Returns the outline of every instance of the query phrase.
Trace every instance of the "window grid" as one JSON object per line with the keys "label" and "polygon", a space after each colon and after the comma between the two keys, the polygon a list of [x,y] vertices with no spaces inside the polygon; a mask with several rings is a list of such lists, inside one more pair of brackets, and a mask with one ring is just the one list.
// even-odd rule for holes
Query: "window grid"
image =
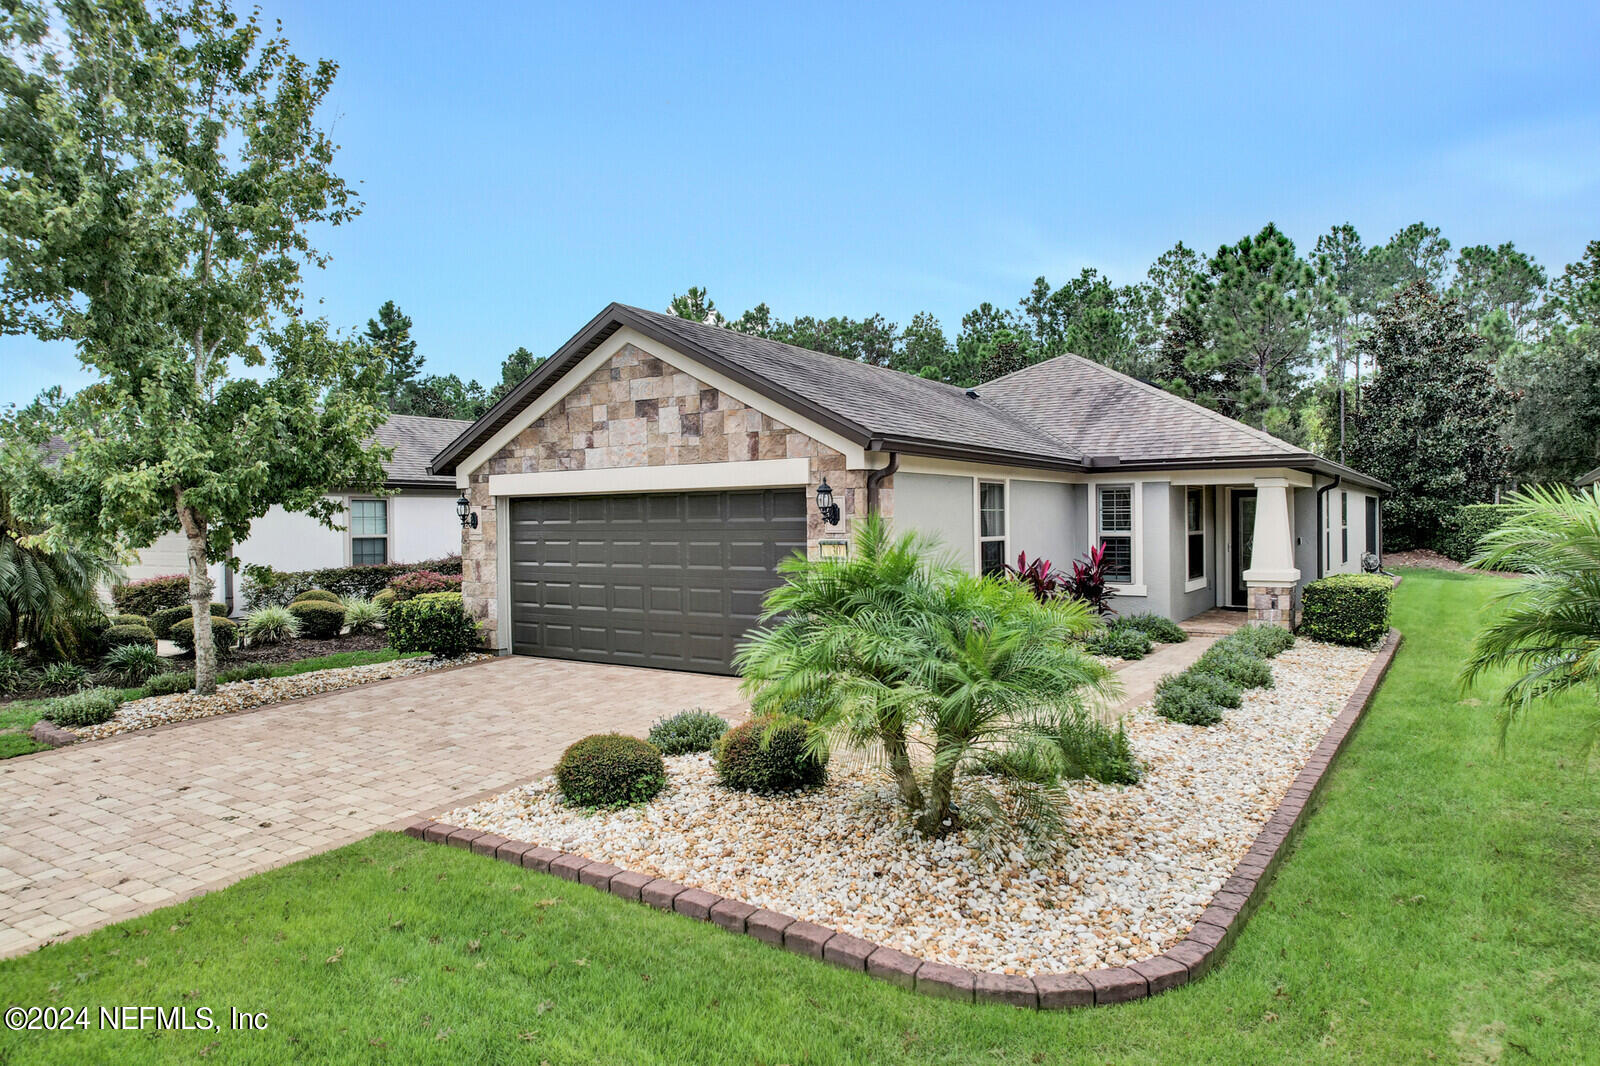
{"label": "window grid", "polygon": [[388,562],[387,543],[387,500],[358,499],[351,501],[350,529],[351,533],[351,565],[376,565]]}
{"label": "window grid", "polygon": [[1098,490],[1097,521],[1098,540],[1104,549],[1104,564],[1107,582],[1119,584],[1133,584],[1133,560],[1132,543],[1133,523],[1131,487],[1105,487]]}
{"label": "window grid", "polygon": [[1004,483],[990,483],[984,482],[979,484],[979,540],[980,572],[985,576],[1000,574],[1005,570],[1007,553],[1006,534],[1005,487]]}
{"label": "window grid", "polygon": [[1189,580],[1202,580],[1205,576],[1205,565],[1206,553],[1204,529],[1204,490],[1200,488],[1189,488],[1186,493],[1187,575]]}

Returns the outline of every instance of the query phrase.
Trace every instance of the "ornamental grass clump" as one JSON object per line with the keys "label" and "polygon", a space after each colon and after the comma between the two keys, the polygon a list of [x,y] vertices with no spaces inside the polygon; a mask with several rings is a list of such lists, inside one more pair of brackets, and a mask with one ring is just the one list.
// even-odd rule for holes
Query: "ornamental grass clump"
{"label": "ornamental grass clump", "polygon": [[556,767],[556,779],[565,801],[574,806],[592,808],[614,807],[646,802],[653,798],[666,786],[666,774],[661,752],[650,743],[630,736],[612,733],[587,736],[566,749]]}
{"label": "ornamental grass clump", "polygon": [[168,663],[156,652],[153,639],[148,643],[132,643],[113,648],[102,658],[97,678],[103,682],[124,687],[140,686],[166,669]]}
{"label": "ornamental grass clump", "polygon": [[678,755],[710,751],[728,730],[728,725],[722,718],[699,709],[693,709],[659,720],[649,729],[648,740],[665,755]]}
{"label": "ornamental grass clump", "polygon": [[386,608],[373,600],[361,597],[348,597],[343,602],[346,624],[351,635],[362,635],[376,632],[383,624],[387,616]]}
{"label": "ornamental grass clump", "polygon": [[818,751],[810,744],[809,725],[802,719],[774,716],[755,718],[729,731],[718,741],[715,749],[714,764],[721,782],[729,788],[761,794],[800,791],[822,786],[826,780],[827,750]]}
{"label": "ornamental grass clump", "polygon": [[75,691],[88,687],[90,680],[88,672],[83,666],[68,662],[55,662],[45,666],[37,674],[37,682],[42,689],[53,691]]}
{"label": "ornamental grass clump", "polygon": [[0,651],[0,695],[6,695],[29,688],[35,681],[34,672],[19,658],[10,652]]}
{"label": "ornamental grass clump", "polygon": [[298,638],[301,634],[301,622],[287,607],[265,606],[254,610],[246,618],[243,628],[244,636],[251,646],[274,645]]}
{"label": "ornamental grass clump", "polygon": [[1068,598],[1041,604],[1026,585],[1009,579],[980,578],[934,562],[937,545],[915,533],[893,538],[880,517],[862,519],[848,556],[813,560],[794,556],[779,565],[786,582],[766,597],[762,622],[734,657],[758,716],[799,704],[816,707],[808,744],[821,756],[835,743],[861,748],[888,769],[905,813],[920,834],[935,839],[968,828],[989,852],[1019,838],[1033,851],[1050,852],[1064,839],[1066,761],[1056,740],[1068,719],[1114,693],[1117,685],[1109,669],[1084,653],[1078,642],[1099,625],[1092,605]]}

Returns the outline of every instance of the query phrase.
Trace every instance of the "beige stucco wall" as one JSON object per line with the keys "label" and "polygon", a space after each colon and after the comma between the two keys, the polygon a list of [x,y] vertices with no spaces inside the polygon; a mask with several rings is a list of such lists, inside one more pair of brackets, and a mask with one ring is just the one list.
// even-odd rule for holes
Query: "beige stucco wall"
{"label": "beige stucco wall", "polygon": [[[808,497],[808,549],[816,555],[822,541],[847,537],[852,519],[866,511],[865,470],[848,470],[845,455],[629,343],[481,465],[468,472],[468,496],[479,515],[479,528],[462,532],[463,593],[469,612],[483,624],[486,646],[499,647],[498,619],[497,504],[488,484],[492,475],[669,466],[774,459],[809,459],[808,496],[825,476],[843,513],[839,527],[825,527]],[[893,478],[882,485],[879,505],[884,514],[892,513]]]}

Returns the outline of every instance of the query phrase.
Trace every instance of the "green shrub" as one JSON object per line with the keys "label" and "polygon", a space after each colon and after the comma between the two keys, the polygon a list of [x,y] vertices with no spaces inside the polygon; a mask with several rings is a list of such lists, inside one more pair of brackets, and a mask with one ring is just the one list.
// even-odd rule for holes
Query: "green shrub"
{"label": "green shrub", "polygon": [[312,588],[304,591],[295,596],[291,602],[291,606],[295,603],[314,601],[330,602],[336,604],[342,604],[341,598],[336,594],[330,591],[318,588]]}
{"label": "green shrub", "polygon": [[1465,562],[1476,554],[1478,544],[1482,537],[1499,528],[1510,515],[1511,505],[1487,503],[1461,506],[1444,518],[1434,546],[1435,550],[1458,562]]}
{"label": "green shrub", "polygon": [[153,631],[146,625],[118,624],[108,627],[101,635],[101,646],[109,650],[117,649],[127,645],[146,645],[154,652],[157,639]]}
{"label": "green shrub", "polygon": [[142,685],[142,696],[161,696],[190,691],[196,686],[193,671],[172,671],[153,676]]}
{"label": "green shrub", "polygon": [[245,565],[242,587],[245,601],[253,608],[267,606],[286,606],[302,591],[313,588],[326,589],[342,597],[353,596],[376,598],[396,577],[418,570],[430,570],[438,573],[460,575],[462,571],[461,557],[456,555],[440,559],[408,564],[382,564],[290,572],[280,571],[258,564]]}
{"label": "green shrub", "polygon": [[92,688],[67,696],[48,701],[40,709],[40,716],[60,726],[82,727],[100,724],[109,720],[113,717],[120,702],[120,695],[116,690],[107,688]]}
{"label": "green shrub", "polygon": [[35,673],[19,658],[12,653],[0,651],[0,694],[8,694],[26,689],[35,683]]}
{"label": "green shrub", "polygon": [[1218,642],[1233,647],[1241,647],[1263,658],[1273,658],[1292,647],[1296,641],[1293,633],[1281,626],[1266,624],[1251,624],[1242,627]]}
{"label": "green shrub", "polygon": [[1220,643],[1205,652],[1190,669],[1199,672],[1208,672],[1220,677],[1242,689],[1273,687],[1274,683],[1270,665],[1246,646],[1238,645],[1227,645]]}
{"label": "green shrub", "polygon": [[1362,647],[1369,647],[1379,642],[1387,632],[1393,583],[1389,577],[1375,574],[1369,575],[1340,574],[1322,578],[1307,585],[1304,594],[1300,632],[1308,638],[1332,643]]}
{"label": "green shrub", "polygon": [[247,617],[243,625],[243,634],[251,645],[270,645],[298,638],[301,634],[301,622],[287,607],[267,606],[252,611]]}
{"label": "green shrub", "polygon": [[300,635],[304,638],[314,640],[331,639],[339,636],[343,630],[345,619],[345,611],[342,603],[318,598],[293,602],[287,609],[298,622]]}
{"label": "green shrub", "polygon": [[726,732],[715,747],[715,767],[723,784],[731,788],[763,794],[812,788],[826,781],[826,756],[817,757],[808,750],[809,725],[801,719],[764,717],[751,720]]}
{"label": "green shrub", "polygon": [[[171,629],[174,624],[185,619],[192,621],[192,609],[188,602],[180,605],[160,610],[150,616],[149,627],[159,639],[171,639]],[[214,617],[227,617],[228,613],[225,604],[214,603],[210,605],[210,614]]]}
{"label": "green shrub", "polygon": [[261,663],[252,663],[229,669],[218,674],[218,684],[267,679],[273,677],[273,670],[270,665]]}
{"label": "green shrub", "polygon": [[1179,624],[1163,616],[1153,613],[1145,612],[1116,618],[1111,624],[1111,628],[1136,630],[1145,634],[1150,640],[1161,643],[1181,643],[1188,640],[1188,634]]}
{"label": "green shrub", "polygon": [[416,570],[396,578],[389,584],[389,590],[393,592],[398,603],[419,595],[437,592],[461,591],[462,578],[460,574],[448,575],[428,570]]}
{"label": "green shrub", "polygon": [[150,621],[148,617],[134,614],[118,614],[110,617],[108,622],[113,626],[126,626],[131,625],[149,627]]}
{"label": "green shrub", "polygon": [[39,686],[47,690],[58,691],[68,690],[75,691],[87,687],[90,681],[88,672],[83,666],[68,662],[55,662],[47,665],[40,670],[37,676]]}
{"label": "green shrub", "polygon": [[372,602],[381,606],[386,610],[393,605],[397,601],[397,597],[393,589],[385,588],[372,597]]}
{"label": "green shrub", "polygon": [[716,743],[728,729],[727,723],[720,717],[695,708],[660,720],[651,726],[647,739],[666,755],[678,755],[712,750]]}
{"label": "green shrub", "polygon": [[141,685],[164,670],[167,664],[156,652],[153,637],[149,643],[129,643],[112,649],[103,657],[99,672],[99,680],[123,687],[131,687]]}
{"label": "green shrub", "polygon": [[1091,634],[1085,639],[1084,647],[1090,654],[1114,657],[1126,660],[1140,660],[1152,650],[1152,641],[1143,631],[1112,626]]}
{"label": "green shrub", "polygon": [[1159,716],[1177,723],[1198,726],[1211,726],[1223,720],[1222,707],[1217,703],[1201,688],[1185,680],[1185,673],[1165,678],[1157,687],[1154,709]]}
{"label": "green shrub", "polygon": [[387,613],[384,607],[373,600],[357,597],[351,597],[344,600],[345,620],[351,634],[369,634],[377,631],[386,619]]}
{"label": "green shrub", "polygon": [[189,598],[189,580],[187,575],[176,574],[153,577],[112,586],[112,598],[118,612],[149,617],[162,609],[186,605]]}
{"label": "green shrub", "polygon": [[1162,683],[1180,683],[1198,691],[1218,706],[1229,709],[1239,708],[1242,704],[1243,689],[1237,684],[1220,674],[1203,669],[1199,670],[1190,669],[1172,677],[1164,679]]}
{"label": "green shrub", "polygon": [[612,807],[645,802],[653,798],[666,786],[666,775],[661,752],[651,744],[633,737],[613,733],[587,736],[567,748],[556,767],[556,778],[563,796],[569,804],[582,807]]}
{"label": "green shrub", "polygon": [[1136,784],[1142,776],[1142,769],[1133,754],[1129,740],[1120,721],[1114,729],[1105,725],[1094,713],[1080,710],[1064,718],[1061,729],[1051,736],[1064,762],[1062,776],[1068,779],[1088,778],[1107,784]]}
{"label": "green shrub", "polygon": [[[228,651],[236,645],[238,637],[238,626],[231,619],[213,615],[211,621],[213,644],[218,652]],[[192,617],[186,617],[172,624],[169,632],[170,638],[181,650],[194,651],[194,626]]]}
{"label": "green shrub", "polygon": [[389,646],[398,652],[426,652],[437,657],[449,659],[461,657],[476,648],[479,642],[478,627],[465,611],[461,594],[453,591],[421,595],[406,601],[397,603],[389,610],[387,630]]}

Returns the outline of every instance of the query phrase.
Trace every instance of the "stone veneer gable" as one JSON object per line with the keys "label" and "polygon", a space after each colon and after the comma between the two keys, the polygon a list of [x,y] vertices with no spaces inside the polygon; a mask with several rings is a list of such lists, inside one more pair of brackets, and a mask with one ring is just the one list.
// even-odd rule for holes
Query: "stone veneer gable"
{"label": "stone veneer gable", "polygon": [[[810,460],[809,492],[825,475],[844,515],[841,526],[825,529],[808,499],[808,549],[815,555],[821,541],[845,536],[852,518],[865,510],[865,470],[847,470],[843,454],[720,391],[630,343],[469,475],[468,497],[479,516],[479,528],[463,531],[463,593],[469,612],[483,623],[487,646],[497,646],[496,503],[489,493],[488,478],[498,474],[664,466],[802,457]],[[890,510],[892,479],[888,479],[880,492],[880,507],[886,515]]]}

